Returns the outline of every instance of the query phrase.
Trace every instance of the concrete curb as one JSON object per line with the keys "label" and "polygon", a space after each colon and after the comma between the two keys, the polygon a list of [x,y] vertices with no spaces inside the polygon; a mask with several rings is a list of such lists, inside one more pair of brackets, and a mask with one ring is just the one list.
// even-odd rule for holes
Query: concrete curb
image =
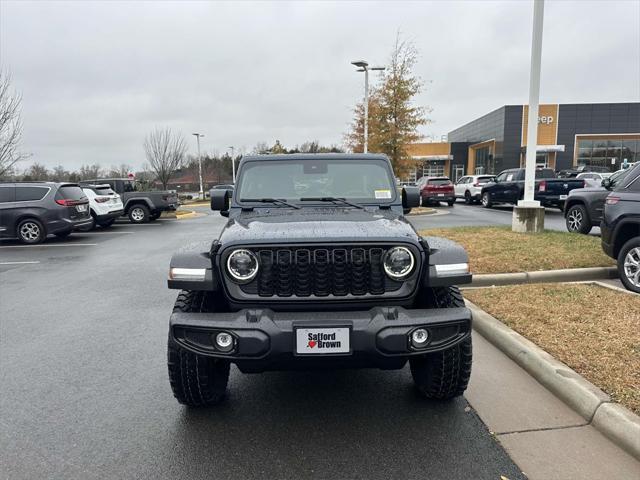
{"label": "concrete curb", "polygon": [[636,458],[640,460],[640,417],[621,405],[613,403],[609,396],[576,372],[471,302],[465,301],[473,314],[474,327],[477,331],[525,370],[550,391],[616,444]]}
{"label": "concrete curb", "polygon": [[593,267],[589,268],[583,268],[513,273],[487,274],[479,274],[473,275],[471,286],[477,287],[498,285],[508,285],[528,283],[567,282],[618,278],[617,267]]}

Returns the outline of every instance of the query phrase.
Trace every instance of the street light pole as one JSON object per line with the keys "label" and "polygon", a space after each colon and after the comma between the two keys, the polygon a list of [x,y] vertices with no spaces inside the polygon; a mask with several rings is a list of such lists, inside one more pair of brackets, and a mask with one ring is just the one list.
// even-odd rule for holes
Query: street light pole
{"label": "street light pole", "polygon": [[369,63],[363,60],[350,62],[355,66],[359,67],[358,72],[364,72],[365,78],[364,103],[364,139],[363,152],[368,154],[368,114],[369,92],[369,70],[376,70],[378,71],[385,70],[385,67],[373,67],[369,68],[368,64]]}
{"label": "street light pole", "polygon": [[527,207],[533,207],[540,206],[539,202],[534,200],[536,159],[539,104],[540,77],[541,75],[541,58],[544,10],[544,0],[534,0],[534,10],[532,44],[531,56],[530,79],[527,134],[526,159],[525,168],[524,200],[518,204]]}
{"label": "street light pole", "polygon": [[231,153],[232,173],[232,182],[235,187],[236,176],[235,167],[234,147],[235,146],[230,146],[227,148],[231,149]]}
{"label": "street light pole", "polygon": [[200,188],[199,193],[200,199],[204,199],[204,193],[202,173],[202,168],[200,148],[200,138],[205,136],[203,134],[197,133],[193,133],[192,135],[196,136],[197,142],[198,157],[199,175],[199,186]]}
{"label": "street light pole", "polygon": [[543,28],[544,0],[533,0],[534,6],[530,74],[527,137],[525,168],[524,195],[513,210],[512,223],[512,231],[526,233],[537,233],[544,230],[544,209],[534,197],[535,191],[535,179],[537,144],[539,99],[541,68],[541,59]]}

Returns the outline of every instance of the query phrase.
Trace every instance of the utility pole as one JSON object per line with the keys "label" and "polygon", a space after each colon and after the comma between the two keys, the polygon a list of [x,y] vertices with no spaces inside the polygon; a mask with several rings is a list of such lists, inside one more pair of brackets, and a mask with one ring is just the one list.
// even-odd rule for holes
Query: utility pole
{"label": "utility pole", "polygon": [[369,68],[368,62],[362,60],[350,62],[355,66],[360,68],[356,71],[360,72],[364,72],[365,76],[364,110],[364,143],[363,152],[368,154],[368,110],[369,88],[369,70],[378,71],[385,70],[385,67],[373,67]]}
{"label": "utility pole", "polygon": [[231,151],[231,155],[232,171],[232,182],[235,187],[236,176],[235,167],[234,147],[235,146],[230,146],[228,147]]}
{"label": "utility pole", "polygon": [[197,142],[198,159],[199,173],[199,195],[200,199],[204,200],[204,193],[202,173],[201,153],[200,150],[200,138],[205,136],[203,134],[197,133],[193,133],[192,135],[196,136]]}
{"label": "utility pole", "polygon": [[513,210],[512,230],[518,232],[535,233],[544,230],[544,208],[534,199],[538,122],[540,81],[541,71],[541,59],[543,28],[544,6],[544,0],[533,0],[534,8],[531,56],[528,115],[524,192],[524,197]]}

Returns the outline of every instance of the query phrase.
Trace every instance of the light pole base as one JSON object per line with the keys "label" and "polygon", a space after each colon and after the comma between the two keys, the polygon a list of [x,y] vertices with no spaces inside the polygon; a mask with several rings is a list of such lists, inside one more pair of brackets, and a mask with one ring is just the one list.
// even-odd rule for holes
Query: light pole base
{"label": "light pole base", "polygon": [[520,233],[541,233],[544,229],[544,215],[545,211],[544,207],[539,206],[521,206],[520,203],[513,209],[512,224],[512,231]]}

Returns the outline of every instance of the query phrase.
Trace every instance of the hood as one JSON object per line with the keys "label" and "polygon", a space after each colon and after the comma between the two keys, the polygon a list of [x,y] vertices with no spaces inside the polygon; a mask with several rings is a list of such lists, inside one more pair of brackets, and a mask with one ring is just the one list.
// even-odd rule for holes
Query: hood
{"label": "hood", "polygon": [[298,210],[282,208],[258,209],[252,212],[244,212],[236,217],[230,219],[220,236],[220,241],[223,246],[235,244],[285,243],[308,242],[331,242],[398,241],[417,243],[419,238],[413,227],[402,217],[390,210],[365,210],[342,208],[322,207],[324,208],[305,208]]}

